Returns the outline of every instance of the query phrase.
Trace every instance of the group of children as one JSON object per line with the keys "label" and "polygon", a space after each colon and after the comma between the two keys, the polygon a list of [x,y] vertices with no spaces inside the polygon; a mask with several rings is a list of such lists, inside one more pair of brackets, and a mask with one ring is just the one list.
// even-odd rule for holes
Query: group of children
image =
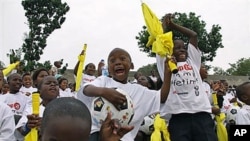
{"label": "group of children", "polygon": [[[32,75],[26,74],[22,76],[18,74],[11,74],[7,79],[9,86],[9,93],[4,95],[0,96],[0,105],[7,104],[10,108],[3,106],[0,107],[5,109],[0,111],[6,113],[0,120],[0,140],[23,140],[24,136],[28,134],[31,128],[38,128],[40,140],[61,140],[116,141],[120,140],[125,141],[134,141],[138,135],[139,129],[144,118],[150,114],[160,113],[163,118],[168,117],[168,129],[171,141],[216,141],[218,140],[215,130],[215,123],[211,114],[219,114],[223,107],[214,107],[211,99],[212,89],[218,94],[218,102],[220,99],[219,93],[225,94],[226,90],[222,82],[207,86],[204,82],[206,72],[201,62],[201,52],[198,47],[198,42],[197,33],[187,28],[174,23],[171,19],[171,14],[167,14],[163,20],[163,26],[169,29],[178,31],[190,38],[187,47],[182,39],[174,40],[173,56],[172,58],[156,55],[156,61],[158,70],[161,80],[160,88],[152,88],[151,84],[156,83],[149,82],[147,77],[139,76],[137,83],[128,83],[128,75],[131,69],[135,69],[130,53],[121,48],[114,48],[109,54],[107,60],[109,76],[95,76],[95,65],[92,63],[87,64],[84,70],[80,90],[73,94],[67,87],[68,83],[67,79],[63,77],[56,78],[53,76],[49,76],[48,70],[44,69],[36,70]],[[90,112],[92,100],[96,97],[101,96],[117,107],[126,101],[126,97],[114,88],[118,88],[126,91],[133,101],[134,115],[129,125],[122,127],[116,122],[110,118],[112,114],[108,113],[107,117],[101,126],[92,120],[92,116]],[[246,82],[238,86],[236,89],[237,98],[242,102],[242,107],[237,114],[236,124],[250,124],[249,114],[250,92],[250,83]],[[40,111],[39,115],[32,114],[31,97],[32,93],[38,91],[40,94]],[[175,62],[178,69],[178,73],[173,74],[170,69],[168,63],[170,61]],[[74,73],[76,76],[79,65],[79,62],[77,62]],[[0,83],[2,88],[3,76],[0,72]]]}

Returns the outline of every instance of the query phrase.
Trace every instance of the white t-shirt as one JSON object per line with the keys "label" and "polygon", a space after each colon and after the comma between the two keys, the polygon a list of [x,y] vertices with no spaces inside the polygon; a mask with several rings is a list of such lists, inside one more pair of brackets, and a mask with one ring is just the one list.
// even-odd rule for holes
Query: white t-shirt
{"label": "white t-shirt", "polygon": [[[32,106],[28,106],[27,108],[26,106],[25,113],[26,114],[23,114],[16,126],[15,129],[16,129],[15,134],[16,139],[18,139],[18,141],[24,141],[24,137],[17,129],[20,127],[24,126],[28,121],[27,115],[31,115],[33,111],[33,110]],[[40,105],[39,110],[39,117],[42,117],[43,115],[43,111],[44,113],[45,107],[42,105]]]}
{"label": "white t-shirt", "polygon": [[240,108],[237,114],[236,115],[236,124],[239,125],[250,125],[250,105],[247,105],[245,103],[241,109]]}
{"label": "white t-shirt", "polygon": [[20,115],[24,114],[25,110],[25,108],[31,104],[31,99],[28,97],[22,94],[20,93],[22,92],[19,92],[15,94],[8,93],[10,94],[6,94],[2,96],[1,97],[0,101],[1,101],[11,107],[12,111],[13,111],[14,115]]}
{"label": "white t-shirt", "polygon": [[31,98],[32,93],[37,91],[37,88],[32,87],[32,86],[28,88],[27,88],[23,86],[22,86],[19,91],[20,92],[24,95],[26,95],[26,93],[30,93],[29,97],[30,96]]}
{"label": "white t-shirt", "polygon": [[228,110],[231,105],[232,105],[234,104],[229,102],[235,97],[229,92],[227,92],[223,97],[224,101],[223,99],[223,107],[221,108],[221,112],[226,113],[227,109]]}
{"label": "white t-shirt", "polygon": [[10,108],[11,107],[9,107],[4,103],[0,102],[0,141],[15,141],[14,130],[15,132],[15,126],[14,115]]}
{"label": "white t-shirt", "polygon": [[[192,44],[188,44],[188,57],[186,61],[184,62],[178,62],[177,65],[178,69],[178,73],[176,74],[172,74],[171,81],[170,91],[167,100],[163,106],[167,113],[174,114],[185,113],[189,113],[206,112],[211,113],[211,105],[207,97],[207,95],[203,86],[199,71],[200,70],[201,60],[201,54],[199,50],[195,48]],[[163,81],[164,75],[164,70],[165,58],[163,58],[158,55],[157,56],[157,67],[161,78]]]}
{"label": "white t-shirt", "polygon": [[[88,108],[91,109],[91,104],[92,100],[96,97],[88,97],[83,94],[83,89],[88,85],[93,85],[98,87],[115,88],[119,88],[127,92],[130,96],[133,102],[134,110],[134,116],[130,124],[134,126],[134,129],[130,132],[125,135],[121,140],[128,141],[134,140],[135,137],[143,120],[145,116],[158,112],[159,112],[160,104],[160,91],[150,90],[147,88],[138,84],[133,84],[129,83],[123,84],[113,80],[114,79],[104,76],[100,76],[93,81],[89,83],[86,83],[82,89],[80,89],[77,95],[77,98],[87,105]],[[92,128],[91,133],[101,130],[97,123],[95,123],[92,119]]]}
{"label": "white t-shirt", "polygon": [[73,97],[73,95],[70,88],[65,88],[67,89],[63,90],[60,88],[59,89],[59,97]]}
{"label": "white t-shirt", "polygon": [[203,81],[202,84],[205,90],[205,94],[206,93],[208,98],[211,105],[213,104],[212,91],[210,86],[207,82]]}
{"label": "white t-shirt", "polygon": [[[88,82],[91,82],[96,79],[96,76],[92,75],[87,75],[89,74],[82,73],[82,78],[80,88],[83,87],[84,84]],[[74,74],[74,76],[76,80],[76,76]]]}

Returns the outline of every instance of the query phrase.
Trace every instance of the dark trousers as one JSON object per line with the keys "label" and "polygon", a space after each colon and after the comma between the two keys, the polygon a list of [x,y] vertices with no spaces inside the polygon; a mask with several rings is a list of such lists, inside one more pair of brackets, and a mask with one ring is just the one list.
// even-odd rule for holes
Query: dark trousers
{"label": "dark trousers", "polygon": [[90,141],[100,141],[100,136],[99,138],[100,134],[99,132],[95,132],[91,134],[89,140]]}
{"label": "dark trousers", "polygon": [[188,113],[174,114],[169,121],[168,129],[170,134],[170,140],[173,141],[218,141],[217,136],[214,129],[214,122],[212,119],[210,114],[205,112],[201,112],[197,113],[191,114]]}

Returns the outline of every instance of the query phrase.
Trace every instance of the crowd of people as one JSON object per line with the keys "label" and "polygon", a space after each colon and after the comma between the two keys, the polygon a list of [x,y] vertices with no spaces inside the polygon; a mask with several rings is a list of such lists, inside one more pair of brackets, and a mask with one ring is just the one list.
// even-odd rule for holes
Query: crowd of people
{"label": "crowd of people", "polygon": [[[102,59],[96,68],[95,63],[90,63],[85,65],[79,90],[76,90],[76,82],[68,82],[68,79],[59,73],[61,63],[56,61],[51,69],[40,68],[31,73],[17,74],[19,73],[12,73],[7,76],[3,75],[2,70],[0,70],[0,141],[23,141],[25,136],[35,127],[38,131],[38,137],[40,141],[55,140],[118,141],[141,141],[150,140],[150,135],[145,135],[140,129],[141,124],[146,116],[158,113],[166,122],[171,141],[217,141],[216,128],[216,122],[215,117],[223,113],[227,116],[231,107],[238,107],[237,112],[232,119],[224,120],[224,125],[228,130],[231,124],[250,124],[250,82],[246,82],[237,86],[230,87],[225,79],[211,82],[207,82],[206,79],[208,74],[205,65],[201,63],[201,53],[198,47],[197,33],[187,28],[174,23],[171,19],[171,14],[167,14],[163,20],[163,25],[169,29],[178,31],[189,38],[189,42],[186,46],[183,40],[179,39],[174,40],[173,56],[170,58],[156,55],[157,70],[152,70],[150,75],[146,75],[136,71],[133,82],[128,82],[128,75],[131,69],[135,69],[130,53],[121,48],[114,48],[109,54],[107,60],[107,65]],[[122,126],[114,120],[112,120],[112,114],[108,113],[104,122],[100,125],[95,122],[90,112],[92,102],[94,98],[100,96],[106,99],[116,107],[123,104],[126,100],[125,96],[113,88],[119,88],[127,92],[133,101],[134,109],[134,116],[128,126]],[[32,93],[38,92],[40,95],[39,115],[32,113]],[[169,60],[177,64],[178,72],[173,74],[168,64]],[[77,61],[74,70],[74,76],[76,78],[80,62]],[[212,98],[215,94],[216,99]],[[84,51],[79,54],[83,55]]]}

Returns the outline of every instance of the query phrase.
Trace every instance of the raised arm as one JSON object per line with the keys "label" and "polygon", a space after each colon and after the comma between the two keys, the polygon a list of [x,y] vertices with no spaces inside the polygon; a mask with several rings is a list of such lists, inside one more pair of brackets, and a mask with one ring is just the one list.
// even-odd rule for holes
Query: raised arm
{"label": "raised arm", "polygon": [[172,73],[169,67],[168,62],[168,60],[171,58],[166,57],[165,63],[164,68],[165,66],[164,70],[164,74],[163,81],[161,88],[161,103],[165,103],[165,101],[166,101],[169,94],[171,82],[171,77]]}
{"label": "raised arm", "polygon": [[173,14],[166,14],[163,19],[163,27],[165,30],[167,26],[168,27],[173,30],[179,31],[180,32],[186,36],[189,37],[189,42],[197,48],[198,46],[198,42],[197,33],[192,30],[191,30],[187,28],[176,24],[171,20],[173,16],[171,15]]}
{"label": "raised arm", "polygon": [[[77,75],[77,73],[80,61],[79,62],[79,58],[75,66],[74,70],[74,74]],[[82,53],[81,51],[80,55],[84,55],[84,50],[82,50]]]}

